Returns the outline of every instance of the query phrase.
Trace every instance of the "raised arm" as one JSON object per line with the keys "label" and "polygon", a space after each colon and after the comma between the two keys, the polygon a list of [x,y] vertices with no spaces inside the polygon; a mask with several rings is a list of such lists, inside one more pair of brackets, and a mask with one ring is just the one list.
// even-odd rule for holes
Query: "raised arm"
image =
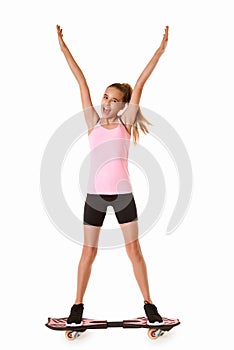
{"label": "raised arm", "polygon": [[156,66],[161,56],[164,52],[166,48],[168,40],[168,34],[169,28],[170,27],[166,26],[163,38],[159,47],[156,51],[153,56],[144,69],[137,80],[132,92],[131,99],[129,103],[129,108],[124,112],[123,117],[125,117],[126,121],[133,123],[135,119],[134,112],[138,109],[137,105],[139,105],[142,92],[145,84],[148,79]]}
{"label": "raised arm", "polygon": [[86,120],[88,127],[92,127],[95,123],[99,117],[93,106],[91,99],[89,88],[84,75],[82,71],[73,57],[67,46],[64,41],[63,36],[62,30],[59,25],[56,26],[57,30],[58,38],[61,51],[62,51],[69,66],[79,85],[82,105],[82,107],[84,111]]}

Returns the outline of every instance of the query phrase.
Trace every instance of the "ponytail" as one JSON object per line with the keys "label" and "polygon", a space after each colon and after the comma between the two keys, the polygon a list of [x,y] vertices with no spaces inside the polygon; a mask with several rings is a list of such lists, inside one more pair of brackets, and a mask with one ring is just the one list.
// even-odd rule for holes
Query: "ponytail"
{"label": "ponytail", "polygon": [[148,129],[146,125],[146,124],[151,125],[152,125],[143,115],[141,111],[140,106],[139,109],[137,113],[135,121],[132,127],[132,133],[134,145],[136,145],[139,141],[139,129],[145,134],[149,133]]}

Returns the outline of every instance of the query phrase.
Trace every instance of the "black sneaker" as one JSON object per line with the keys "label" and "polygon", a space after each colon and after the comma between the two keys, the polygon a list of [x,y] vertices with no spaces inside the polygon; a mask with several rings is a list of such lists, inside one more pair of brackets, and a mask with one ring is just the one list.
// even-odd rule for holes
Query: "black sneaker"
{"label": "black sneaker", "polygon": [[71,309],[70,314],[67,320],[67,326],[72,326],[70,327],[78,326],[82,325],[82,318],[84,307],[85,306],[81,303],[82,304],[74,304]]}
{"label": "black sneaker", "polygon": [[149,304],[151,303],[146,302],[144,306],[144,308],[146,315],[148,319],[148,324],[158,325],[162,325],[164,323],[162,318],[158,312],[157,307],[153,304]]}

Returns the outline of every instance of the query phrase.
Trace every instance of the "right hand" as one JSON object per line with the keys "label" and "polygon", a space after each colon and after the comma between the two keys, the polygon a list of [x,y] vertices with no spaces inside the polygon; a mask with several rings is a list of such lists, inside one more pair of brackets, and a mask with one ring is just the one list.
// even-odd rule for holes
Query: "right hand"
{"label": "right hand", "polygon": [[59,25],[56,25],[58,37],[59,43],[61,50],[64,48],[65,44],[63,38],[62,27],[61,29]]}

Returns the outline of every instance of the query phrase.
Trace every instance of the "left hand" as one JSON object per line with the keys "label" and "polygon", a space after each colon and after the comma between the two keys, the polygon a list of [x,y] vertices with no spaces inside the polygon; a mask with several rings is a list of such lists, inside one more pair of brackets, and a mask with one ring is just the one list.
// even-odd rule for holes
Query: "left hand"
{"label": "left hand", "polygon": [[166,26],[165,28],[165,32],[161,43],[159,49],[159,51],[162,55],[163,54],[166,48],[168,41],[168,36],[169,26]]}

